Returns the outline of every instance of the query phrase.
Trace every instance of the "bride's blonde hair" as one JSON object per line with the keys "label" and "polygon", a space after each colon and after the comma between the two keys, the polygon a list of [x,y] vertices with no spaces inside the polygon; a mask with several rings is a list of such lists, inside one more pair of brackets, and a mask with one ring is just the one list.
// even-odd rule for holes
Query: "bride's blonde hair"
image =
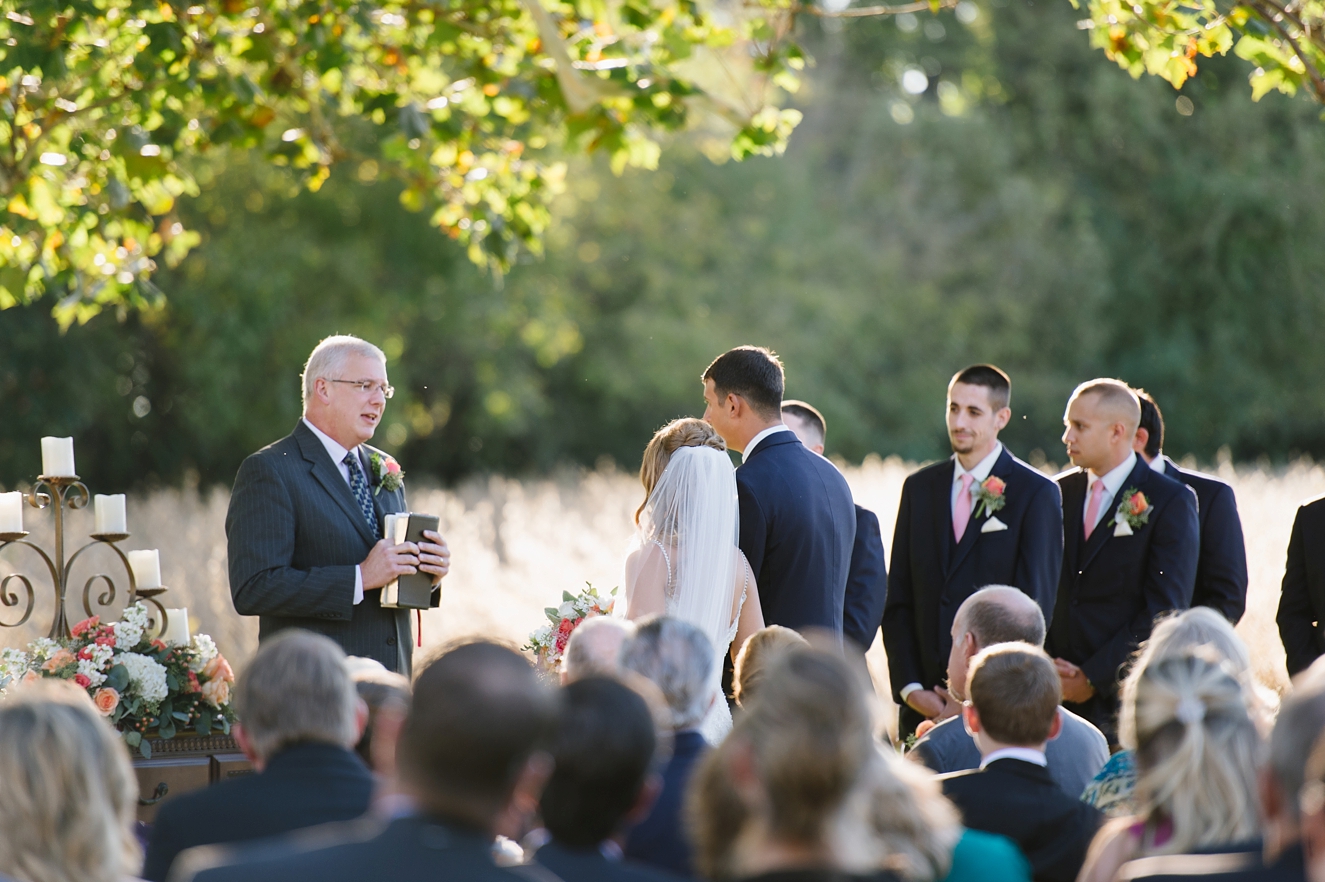
{"label": "bride's blonde hair", "polygon": [[710,424],[698,418],[680,418],[669,423],[657,431],[645,449],[640,470],[640,479],[645,491],[645,497],[635,514],[635,522],[638,523],[652,493],[675,451],[683,447],[711,447],[720,451],[726,451],[726,444]]}

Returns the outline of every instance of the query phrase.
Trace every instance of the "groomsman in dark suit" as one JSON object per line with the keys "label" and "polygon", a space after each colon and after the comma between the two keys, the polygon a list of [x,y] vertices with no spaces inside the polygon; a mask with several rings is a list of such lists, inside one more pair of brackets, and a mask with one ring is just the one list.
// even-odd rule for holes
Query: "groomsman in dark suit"
{"label": "groomsman in dark suit", "polygon": [[1195,491],[1149,467],[1132,449],[1142,410],[1136,394],[1124,382],[1100,378],[1078,386],[1067,405],[1063,440],[1075,469],[1060,475],[1065,543],[1062,571],[1047,647],[1062,676],[1064,706],[1093,722],[1115,744],[1117,691],[1122,666],[1149,634],[1158,614],[1190,606],[1199,558],[1200,534]]}
{"label": "groomsman in dark suit", "polygon": [[1164,437],[1164,423],[1161,410],[1148,392],[1137,389],[1141,407],[1141,418],[1134,445],[1135,451],[1151,468],[1192,488],[1197,493],[1200,528],[1200,554],[1191,606],[1205,606],[1215,609],[1236,625],[1244,613],[1248,580],[1245,545],[1234,493],[1230,485],[1210,475],[1180,468],[1162,452]]}
{"label": "groomsman in dark suit", "polygon": [[843,606],[857,519],[850,490],[842,474],[826,459],[809,451],[782,421],[781,409],[784,387],[783,367],[776,355],[764,347],[742,346],[720,355],[703,373],[705,418],[743,460],[736,473],[739,502],[739,545],[754,572],[765,622],[797,629],[820,627],[841,635],[843,628]]}
{"label": "groomsman in dark suit", "polygon": [[1012,455],[997,438],[1010,419],[1010,379],[1001,369],[988,365],[974,365],[954,375],[948,387],[947,424],[954,457],[917,471],[904,482],[895,530],[882,630],[895,700],[900,704],[899,729],[907,735],[924,719],[954,715],[958,709],[942,685],[951,648],[951,628],[958,607],[979,588],[992,584],[1012,585],[1039,603],[1047,620],[1052,614],[1063,549],[1062,512],[1058,489],[1054,482]]}
{"label": "groomsman in dark suit", "polygon": [[384,353],[375,346],[352,336],[324,338],[309,357],[303,376],[304,414],[290,435],[246,458],[234,482],[226,523],[231,594],[238,614],[260,616],[260,640],[284,628],[297,627],[323,634],[335,640],[347,654],[374,658],[392,671],[410,674],[412,641],[407,609],[381,608],[379,590],[400,576],[422,570],[438,583],[448,570],[450,554],[443,537],[432,531],[424,533],[429,542],[392,545],[381,539],[385,514],[408,511],[398,465],[383,452],[368,446],[394,389],[388,384]]}
{"label": "groomsman in dark suit", "polygon": [[[887,585],[886,565],[879,523],[875,513],[857,504],[855,508],[856,518],[856,531],[844,601],[843,620],[843,634],[863,650],[869,649],[881,624]],[[783,421],[810,451],[820,455],[824,454],[826,435],[826,420],[817,409],[803,401],[787,400],[782,403]]]}
{"label": "groomsman in dark suit", "polygon": [[1325,652],[1325,496],[1302,503],[1296,514],[1287,553],[1287,563],[1277,615],[1277,623],[1286,654],[1287,670],[1292,677],[1307,668]]}

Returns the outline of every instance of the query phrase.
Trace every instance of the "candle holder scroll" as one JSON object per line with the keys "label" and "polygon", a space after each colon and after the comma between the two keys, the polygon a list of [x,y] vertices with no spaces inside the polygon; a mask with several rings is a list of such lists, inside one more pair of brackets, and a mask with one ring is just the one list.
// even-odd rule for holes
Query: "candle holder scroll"
{"label": "candle holder scroll", "polygon": [[[75,476],[40,476],[30,492],[24,494],[24,500],[36,510],[51,508],[55,519],[53,556],[27,538],[28,532],[0,532],[0,552],[11,545],[21,545],[33,550],[44,562],[50,576],[55,602],[54,616],[48,636],[53,639],[70,637],[70,624],[65,605],[71,571],[78,558],[90,548],[103,545],[113,550],[122,564],[127,578],[129,604],[141,599],[155,607],[159,616],[161,634],[168,626],[168,614],[158,598],[167,588],[139,588],[127,556],[117,543],[129,538],[129,533],[92,533],[91,540],[66,559],[64,511],[84,509],[91,498],[87,487]],[[36,592],[28,575],[13,573],[0,580],[0,607],[25,607],[22,616],[15,622],[0,621],[0,627],[21,627],[31,618],[36,602]],[[107,608],[116,601],[117,586],[109,574],[97,573],[88,578],[82,591],[82,604],[87,617],[94,615],[93,588],[100,581],[105,588],[96,598],[95,607]],[[26,591],[26,602],[10,586],[15,581]]]}

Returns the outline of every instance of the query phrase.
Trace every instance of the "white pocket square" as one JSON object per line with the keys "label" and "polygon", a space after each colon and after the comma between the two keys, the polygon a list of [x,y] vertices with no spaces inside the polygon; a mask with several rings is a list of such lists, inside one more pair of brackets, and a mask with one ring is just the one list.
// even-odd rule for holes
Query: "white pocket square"
{"label": "white pocket square", "polygon": [[1126,520],[1117,521],[1113,534],[1116,537],[1121,537],[1134,535],[1134,532]]}
{"label": "white pocket square", "polygon": [[990,516],[981,527],[981,533],[989,533],[1008,530],[1010,528],[995,516]]}

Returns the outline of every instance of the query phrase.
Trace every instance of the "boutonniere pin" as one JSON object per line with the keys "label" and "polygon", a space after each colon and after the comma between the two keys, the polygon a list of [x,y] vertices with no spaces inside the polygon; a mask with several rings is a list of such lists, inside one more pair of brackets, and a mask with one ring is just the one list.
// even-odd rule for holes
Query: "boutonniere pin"
{"label": "boutonniere pin", "polygon": [[982,482],[972,492],[977,504],[973,515],[978,518],[983,514],[991,516],[997,511],[1003,508],[1006,502],[1005,497],[1006,484],[1003,480],[995,476],[991,475]]}
{"label": "boutonniere pin", "polygon": [[395,492],[403,486],[403,479],[404,471],[393,457],[374,451],[370,456],[370,464],[377,479],[377,486],[374,492],[374,496],[384,490],[388,492]]}
{"label": "boutonniere pin", "polygon": [[1115,513],[1115,523],[1114,536],[1119,537],[1132,535],[1148,522],[1151,510],[1151,505],[1147,497],[1141,492],[1133,488],[1128,488],[1124,492],[1120,503]]}

